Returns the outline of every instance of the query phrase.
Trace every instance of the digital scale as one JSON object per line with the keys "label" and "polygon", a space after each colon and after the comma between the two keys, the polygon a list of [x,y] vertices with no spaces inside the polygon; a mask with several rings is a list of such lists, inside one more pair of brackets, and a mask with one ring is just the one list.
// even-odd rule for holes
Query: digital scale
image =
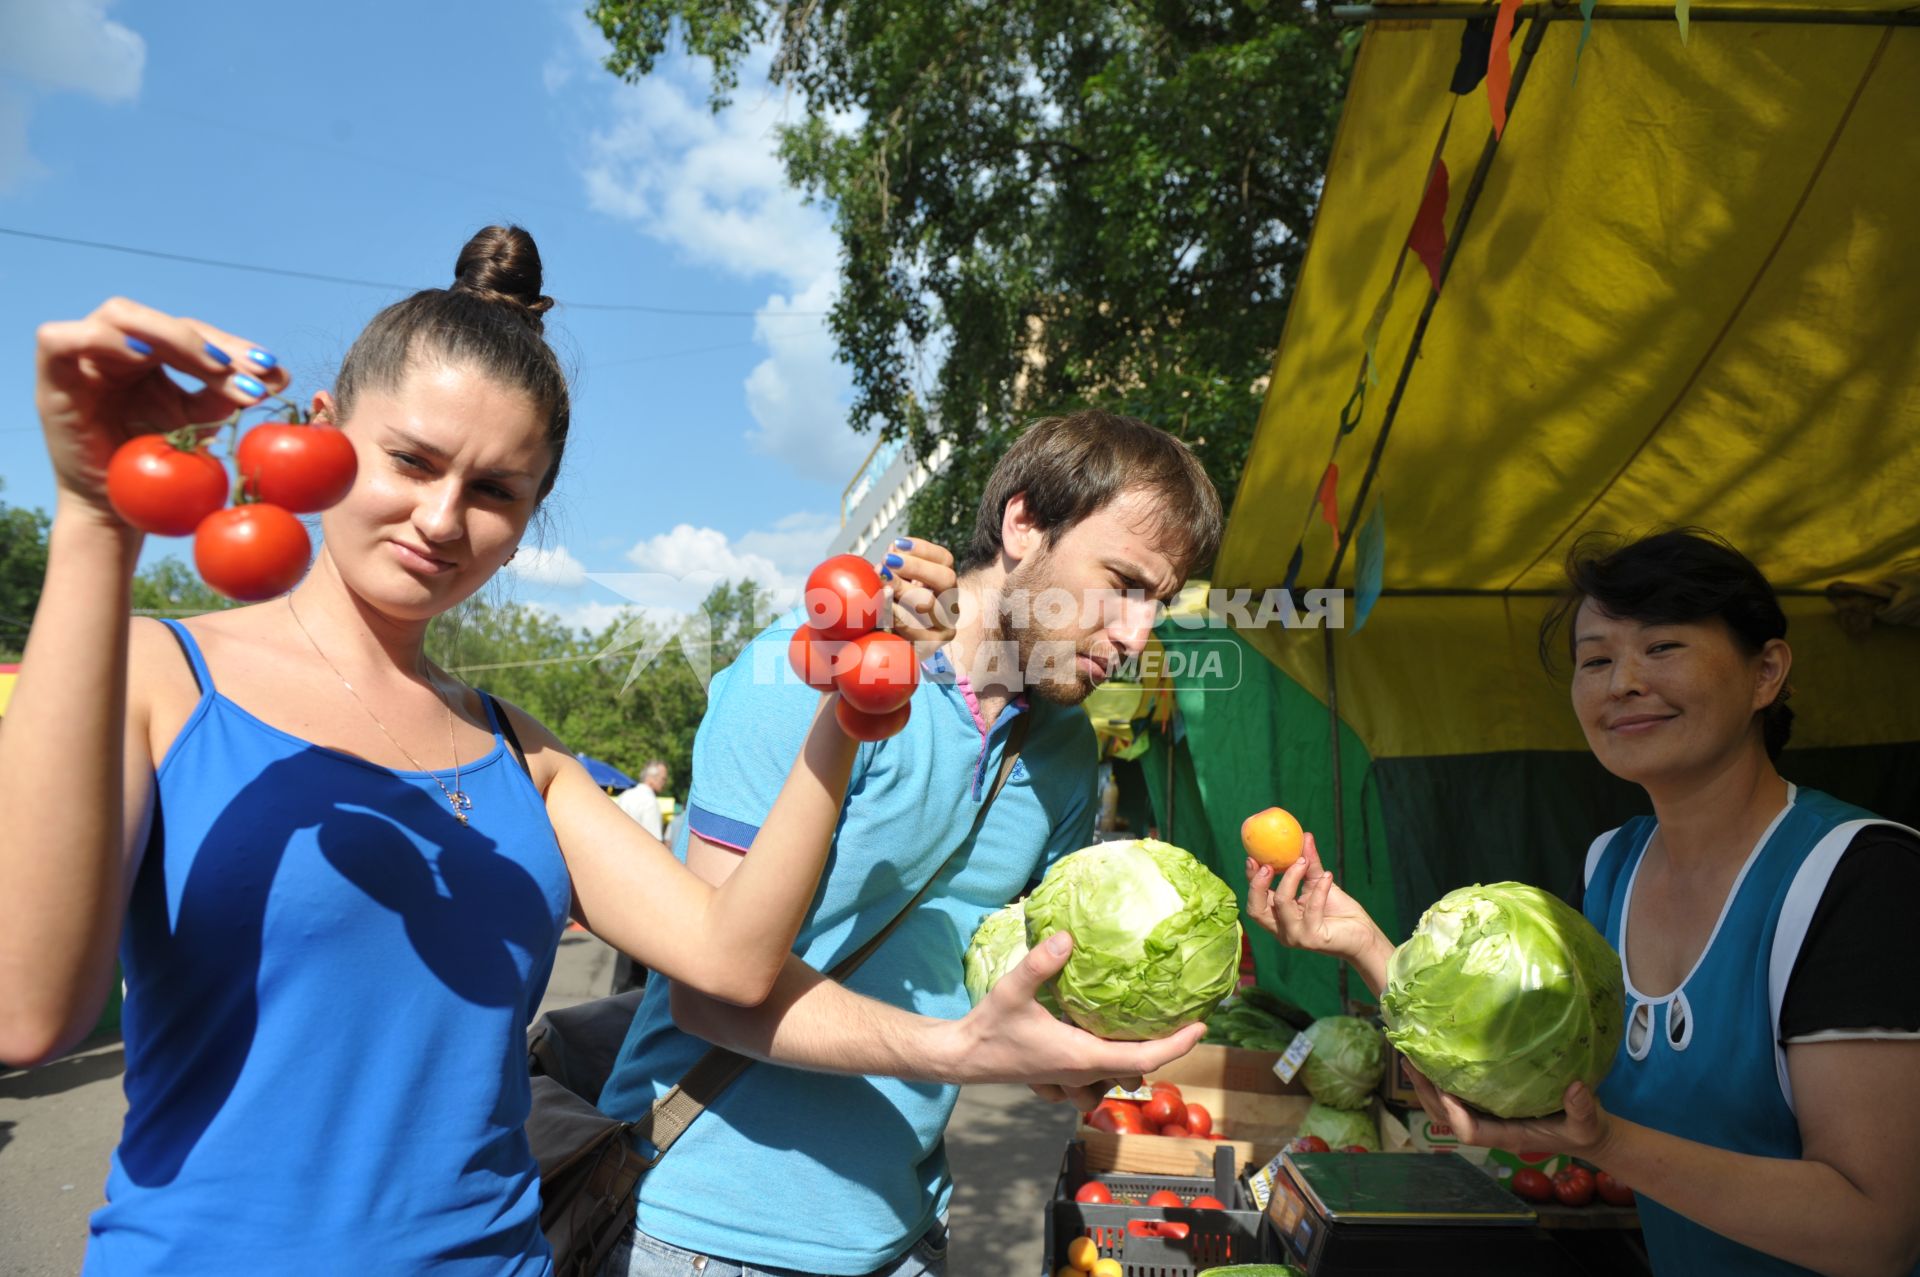
{"label": "digital scale", "polygon": [[1267,1213],[1289,1261],[1305,1268],[1310,1277],[1411,1273],[1481,1277],[1491,1273],[1546,1277],[1582,1277],[1597,1270],[1565,1251],[1528,1205],[1474,1165],[1454,1153],[1410,1154],[1288,1153],[1279,1160]]}

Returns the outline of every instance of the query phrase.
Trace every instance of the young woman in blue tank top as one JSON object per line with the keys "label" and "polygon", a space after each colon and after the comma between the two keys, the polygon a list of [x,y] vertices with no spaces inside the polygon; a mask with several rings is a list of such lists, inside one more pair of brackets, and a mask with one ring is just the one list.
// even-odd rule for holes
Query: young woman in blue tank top
{"label": "young woman in blue tank top", "polygon": [[[1634,1188],[1655,1273],[1692,1277],[1815,1272],[1901,1275],[1920,1272],[1920,967],[1910,932],[1920,889],[1920,834],[1782,778],[1774,763],[1789,734],[1787,622],[1764,575],[1723,540],[1686,528],[1622,545],[1610,538],[1584,538],[1569,556],[1570,591],[1542,628],[1543,655],[1565,640],[1573,661],[1572,703],[1595,756],[1611,773],[1644,786],[1655,812],[1599,837],[1588,851],[1583,902],[1587,916],[1622,956],[1629,1027],[1610,1073],[1594,1094],[1573,1083],[1561,1114],[1535,1121],[1495,1121],[1417,1078],[1424,1106],[1468,1144],[1565,1152],[1593,1163]],[[1309,853],[1278,879],[1250,864],[1253,917],[1286,943],[1347,958],[1378,996],[1394,945]]]}
{"label": "young woman in blue tank top", "polygon": [[[463,248],[452,288],[427,290],[380,312],[312,407],[344,428],[359,461],[351,493],[320,517],[324,540],[307,577],[288,597],[178,623],[128,620],[129,584],[143,539],[117,519],[103,489],[104,461],[130,435],[216,419],[286,387],[285,370],[257,343],[117,298],[84,320],[40,329],[37,400],[59,489],[46,582],[0,749],[0,1058],[27,1065],[55,1057],[95,1022],[120,958],[128,990],[122,1017],[129,1110],[87,1251],[88,1274],[549,1273],[536,1172],[522,1128],[530,1104],[524,1042],[569,914],[661,975],[744,1005],[765,998],[815,891],[856,749],[824,704],[752,853],[722,888],[708,887],[615,806],[544,726],[456,681],[424,655],[427,624],[473,594],[511,558],[558,472],[569,426],[568,385],[541,332],[540,262],[521,229],[488,227]],[[905,556],[902,605],[952,586],[950,558],[930,545]],[[950,637],[918,628],[900,607],[901,630],[918,639]],[[205,382],[187,393],[163,369]]]}

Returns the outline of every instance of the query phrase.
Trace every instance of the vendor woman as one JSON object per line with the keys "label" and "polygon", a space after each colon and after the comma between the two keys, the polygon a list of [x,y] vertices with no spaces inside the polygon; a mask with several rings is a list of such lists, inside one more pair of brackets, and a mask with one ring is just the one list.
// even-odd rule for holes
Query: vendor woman
{"label": "vendor woman", "polygon": [[[1609,772],[1643,786],[1654,811],[1597,838],[1586,853],[1583,911],[1623,958],[1628,1026],[1610,1073],[1594,1093],[1575,1081],[1559,1115],[1527,1121],[1496,1121],[1417,1078],[1423,1106],[1468,1144],[1575,1154],[1638,1190],[1643,1230],[1657,1274],[1920,1274],[1920,951],[1913,942],[1920,899],[1920,834],[1819,792],[1791,785],[1775,767],[1792,724],[1786,620],[1769,583],[1751,562],[1718,538],[1689,528],[1630,542],[1585,538],[1568,558],[1569,591],[1542,628],[1542,652],[1570,651],[1572,703],[1594,755]],[[1249,860],[1251,916],[1285,944],[1347,959],[1378,997],[1394,945],[1322,866],[1309,839],[1308,851],[1280,877]]]}

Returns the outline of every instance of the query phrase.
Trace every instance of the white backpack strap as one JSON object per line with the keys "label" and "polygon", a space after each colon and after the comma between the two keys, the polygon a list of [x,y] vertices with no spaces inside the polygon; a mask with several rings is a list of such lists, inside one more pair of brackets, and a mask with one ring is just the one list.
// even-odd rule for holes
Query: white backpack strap
{"label": "white backpack strap", "polygon": [[1796,872],[1786,894],[1776,928],[1769,964],[1769,1007],[1778,1083],[1789,1110],[1794,1110],[1792,1089],[1787,1067],[1785,1047],[1781,1040],[1781,1017],[1786,991],[1810,925],[1839,861],[1861,830],[1877,826],[1901,830],[1920,838],[1920,833],[1891,821],[1864,819],[1842,823],[1831,830],[1817,843]]}
{"label": "white backpack strap", "polygon": [[1585,888],[1591,889],[1593,879],[1601,859],[1607,847],[1623,827],[1617,827],[1596,837],[1591,844],[1586,855],[1583,881]]}

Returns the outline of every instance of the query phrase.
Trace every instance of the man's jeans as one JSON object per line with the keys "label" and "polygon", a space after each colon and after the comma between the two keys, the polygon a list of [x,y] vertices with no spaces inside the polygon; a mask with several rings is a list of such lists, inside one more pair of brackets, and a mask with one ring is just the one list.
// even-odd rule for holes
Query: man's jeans
{"label": "man's jeans", "polygon": [[[813,1277],[800,1270],[748,1266],[722,1258],[706,1256],[684,1250],[630,1228],[611,1253],[601,1277]],[[873,1272],[866,1277],[945,1277],[948,1240],[946,1223],[938,1222],[897,1260]]]}

